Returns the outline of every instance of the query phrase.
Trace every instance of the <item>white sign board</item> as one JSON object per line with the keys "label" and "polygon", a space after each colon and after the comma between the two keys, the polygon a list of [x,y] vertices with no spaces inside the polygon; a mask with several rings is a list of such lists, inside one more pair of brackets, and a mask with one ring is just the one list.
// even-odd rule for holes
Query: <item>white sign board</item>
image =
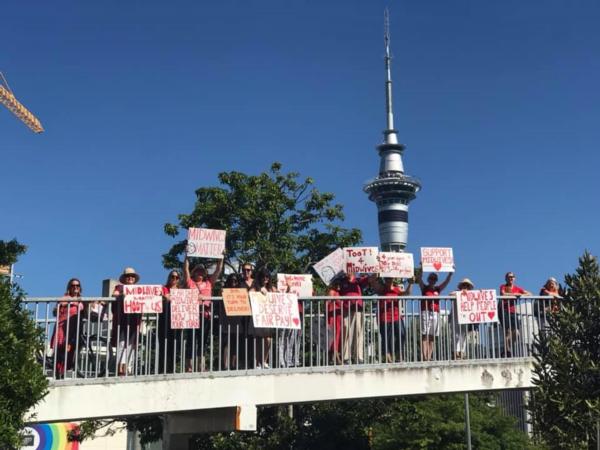
{"label": "white sign board", "polygon": [[343,273],[345,269],[344,250],[339,248],[312,266],[316,272],[326,285],[330,284],[331,280],[341,273]]}
{"label": "white sign board", "polygon": [[124,302],[123,304],[124,312],[128,314],[135,313],[162,313],[162,285],[122,285],[123,287]]}
{"label": "white sign board", "polygon": [[456,292],[456,303],[458,322],[460,324],[493,323],[498,321],[497,303],[496,290],[465,290]]}
{"label": "white sign board", "polygon": [[424,272],[454,272],[454,267],[453,248],[441,248],[425,247],[421,249],[421,262]]}
{"label": "white sign board", "polygon": [[225,246],[226,231],[222,230],[199,228],[188,228],[188,234],[187,255],[193,257],[200,257],[222,259]]}
{"label": "white sign board", "polygon": [[312,276],[309,274],[304,275],[284,274],[277,274],[277,288],[278,292],[286,293],[287,292],[293,293],[302,298],[313,296],[313,289]]}
{"label": "white sign board", "polygon": [[195,289],[170,289],[171,327],[173,329],[184,329],[199,328],[200,326],[199,309],[199,292]]}
{"label": "white sign board", "polygon": [[346,269],[346,273],[349,275],[359,273],[379,273],[378,251],[378,247],[348,247],[344,249],[344,254]]}
{"label": "white sign board", "polygon": [[379,257],[380,277],[389,278],[412,278],[414,275],[414,262],[412,253],[388,252],[379,252]]}
{"label": "white sign board", "polygon": [[259,292],[251,292],[249,293],[252,310],[253,323],[255,328],[271,328],[300,329],[300,323],[298,298],[295,294],[285,293],[268,293],[265,295]]}

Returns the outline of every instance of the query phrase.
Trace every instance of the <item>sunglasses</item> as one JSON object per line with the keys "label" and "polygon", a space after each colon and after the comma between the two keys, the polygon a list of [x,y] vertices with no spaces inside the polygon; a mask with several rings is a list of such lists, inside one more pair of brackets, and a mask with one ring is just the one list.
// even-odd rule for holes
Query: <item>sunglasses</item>
{"label": "sunglasses", "polygon": [[246,272],[252,272],[252,269],[250,268],[244,268],[243,271]]}
{"label": "sunglasses", "polygon": [[180,275],[170,275],[170,278],[177,279],[181,278],[178,276]]}
{"label": "sunglasses", "polygon": [[72,288],[77,287],[81,287],[81,285],[79,284],[72,284],[68,287]]}

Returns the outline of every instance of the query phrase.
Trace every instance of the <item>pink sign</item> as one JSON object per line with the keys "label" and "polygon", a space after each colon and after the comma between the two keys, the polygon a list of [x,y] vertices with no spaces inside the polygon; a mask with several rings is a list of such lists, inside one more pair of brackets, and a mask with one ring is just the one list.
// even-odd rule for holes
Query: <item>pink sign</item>
{"label": "pink sign", "polygon": [[125,313],[129,314],[136,313],[162,313],[162,285],[122,285],[123,289],[124,301],[123,305]]}
{"label": "pink sign", "polygon": [[188,256],[222,259],[225,246],[226,231],[222,230],[199,228],[188,228],[188,239],[187,252]]}
{"label": "pink sign", "polygon": [[456,292],[456,302],[458,322],[460,324],[491,323],[498,322],[497,303],[496,290],[464,290]]}
{"label": "pink sign", "polygon": [[170,294],[171,322],[171,329],[183,329],[200,328],[199,302],[199,292],[195,289],[171,289]]}
{"label": "pink sign", "polygon": [[424,272],[454,272],[454,261],[452,248],[421,248],[421,262]]}
{"label": "pink sign", "polygon": [[252,309],[252,314],[254,327],[259,328],[270,328],[301,329],[300,323],[298,299],[297,294],[283,293],[268,293],[265,295],[259,292],[249,292]]}
{"label": "pink sign", "polygon": [[339,274],[344,272],[345,268],[344,251],[340,248],[339,248],[315,264],[313,267],[315,271],[327,286],[329,285],[332,279]]}
{"label": "pink sign", "polygon": [[277,290],[284,293],[288,292],[293,293],[302,298],[313,296],[313,290],[312,275],[306,275],[282,274],[277,274]]}
{"label": "pink sign", "polygon": [[414,275],[414,265],[413,256],[411,253],[389,252],[379,252],[379,257],[380,276],[387,278],[412,278]]}
{"label": "pink sign", "polygon": [[344,248],[344,254],[347,274],[364,273],[379,273],[378,248],[376,247],[351,247],[347,248]]}

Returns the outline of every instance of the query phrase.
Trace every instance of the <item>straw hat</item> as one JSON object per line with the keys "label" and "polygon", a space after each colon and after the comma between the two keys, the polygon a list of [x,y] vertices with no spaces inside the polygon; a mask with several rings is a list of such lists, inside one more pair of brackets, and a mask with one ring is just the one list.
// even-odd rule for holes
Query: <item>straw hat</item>
{"label": "straw hat", "polygon": [[474,289],[474,285],[469,278],[463,278],[458,284],[458,288],[460,289],[464,284],[468,285],[470,289]]}
{"label": "straw hat", "polygon": [[131,275],[135,276],[136,281],[134,282],[136,283],[138,282],[140,278],[139,274],[136,273],[135,269],[130,267],[126,267],[123,272],[119,277],[119,281],[124,284],[126,276]]}

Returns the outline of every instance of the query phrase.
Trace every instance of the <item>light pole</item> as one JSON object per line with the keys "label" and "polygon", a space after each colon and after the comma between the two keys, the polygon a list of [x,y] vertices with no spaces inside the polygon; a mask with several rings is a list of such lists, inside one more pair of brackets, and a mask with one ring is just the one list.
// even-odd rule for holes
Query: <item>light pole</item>
{"label": "light pole", "polygon": [[465,392],[464,397],[465,419],[466,436],[467,444],[467,449],[470,450],[472,449],[471,438],[470,415],[469,406],[469,394]]}

